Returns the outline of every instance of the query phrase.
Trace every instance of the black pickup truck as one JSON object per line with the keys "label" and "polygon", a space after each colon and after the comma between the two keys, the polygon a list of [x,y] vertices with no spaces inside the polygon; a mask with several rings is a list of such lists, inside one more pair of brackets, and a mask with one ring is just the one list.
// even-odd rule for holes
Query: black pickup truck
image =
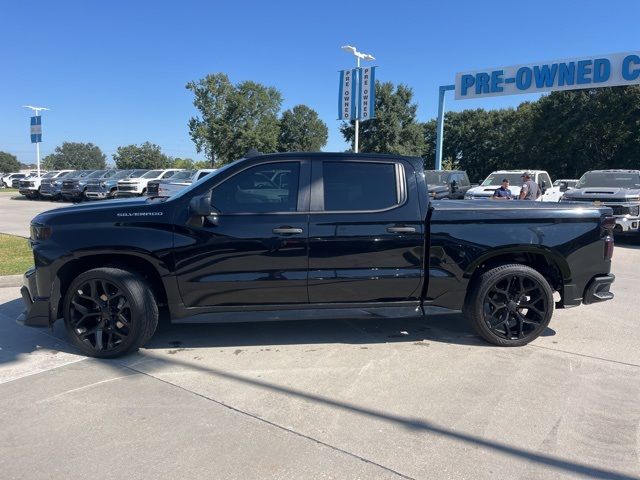
{"label": "black pickup truck", "polygon": [[609,273],[613,248],[611,209],[588,205],[559,205],[529,202],[433,202],[429,197],[421,159],[371,154],[294,153],[256,156],[229,164],[170,198],[141,198],[72,206],[40,214],[32,220],[30,241],[36,266],[28,271],[21,291],[26,308],[18,321],[29,326],[48,326],[63,317],[71,341],[88,356],[114,357],[143,346],[156,330],[159,307],[167,310],[173,323],[238,322],[291,319],[423,315],[428,305],[462,310],[478,334],[493,344],[518,347],[536,338],[548,325],[554,309],[608,300],[614,296],[608,289],[615,278]]}

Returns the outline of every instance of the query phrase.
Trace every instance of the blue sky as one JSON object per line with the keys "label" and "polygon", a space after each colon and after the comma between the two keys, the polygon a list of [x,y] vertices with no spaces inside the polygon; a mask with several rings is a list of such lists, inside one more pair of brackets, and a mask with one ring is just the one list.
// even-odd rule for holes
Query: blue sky
{"label": "blue sky", "polygon": [[[639,50],[640,1],[580,1],[564,0],[530,2],[506,1],[373,1],[362,2],[328,1],[133,1],[84,2],[31,0],[4,2],[0,9],[0,62],[0,150],[12,152],[25,162],[35,161],[35,150],[28,137],[29,111],[20,107],[25,104],[46,105],[53,110],[43,113],[43,154],[49,153],[64,140],[96,143],[110,156],[118,146],[149,141],[159,144],[168,155],[201,159],[188,135],[187,120],[196,113],[190,93],[184,87],[187,82],[215,72],[226,72],[234,82],[251,79],[278,88],[284,96],[283,110],[302,102],[317,110],[330,129],[329,142],[325,150],[345,150],[336,117],[338,70],[353,66],[353,57],[339,50],[346,43],[376,55],[377,79],[412,86],[421,122],[436,116],[438,85],[453,83],[457,71],[597,54]],[[530,95],[459,101],[448,99],[448,109],[507,107],[536,98]]]}

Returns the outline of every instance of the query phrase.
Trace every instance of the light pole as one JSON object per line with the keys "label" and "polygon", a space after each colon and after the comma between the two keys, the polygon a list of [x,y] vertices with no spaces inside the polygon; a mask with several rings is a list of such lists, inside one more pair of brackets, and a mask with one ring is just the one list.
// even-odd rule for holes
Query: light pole
{"label": "light pole", "polygon": [[[34,112],[34,116],[39,117],[39,112],[43,110],[50,110],[49,108],[43,107],[39,107],[27,105],[22,106],[30,109]],[[35,142],[36,144],[37,166],[37,174],[39,178],[40,176],[40,154],[39,143],[41,142]]]}
{"label": "light pole", "polygon": [[[355,47],[348,45],[340,47],[345,51],[353,54],[356,58],[356,62],[357,68],[360,68],[360,60],[376,60],[372,55],[360,52],[359,53]],[[359,121],[358,119],[359,111],[357,116],[356,114],[355,125],[354,152],[358,154],[359,128]],[[353,98],[352,101],[356,101]]]}

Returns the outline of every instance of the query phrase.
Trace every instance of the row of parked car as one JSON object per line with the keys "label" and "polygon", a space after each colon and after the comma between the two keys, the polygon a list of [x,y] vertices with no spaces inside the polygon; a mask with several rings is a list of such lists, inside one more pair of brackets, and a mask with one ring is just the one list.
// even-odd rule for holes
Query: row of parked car
{"label": "row of parked car", "polygon": [[21,194],[29,198],[44,198],[54,200],[62,199],[75,201],[108,199],[120,197],[127,197],[147,195],[152,196],[169,196],[214,171],[216,169],[187,170],[179,169],[159,169],[155,170],[139,169],[124,170],[109,169],[105,170],[62,170],[43,172],[38,176],[36,172],[22,173],[12,173],[0,176],[1,186],[17,188]]}
{"label": "row of parked car", "polygon": [[[559,179],[553,182],[546,171],[532,170],[533,179],[540,187],[543,193],[539,200],[545,202],[587,202],[612,208],[616,221],[615,232],[640,232],[640,170],[609,169],[588,171],[579,179]],[[478,200],[491,198],[504,179],[509,180],[511,193],[517,198],[522,184],[522,170],[501,170],[492,172],[487,178],[478,185],[471,184],[465,171],[430,170],[425,172],[430,196],[434,200],[455,199]]]}

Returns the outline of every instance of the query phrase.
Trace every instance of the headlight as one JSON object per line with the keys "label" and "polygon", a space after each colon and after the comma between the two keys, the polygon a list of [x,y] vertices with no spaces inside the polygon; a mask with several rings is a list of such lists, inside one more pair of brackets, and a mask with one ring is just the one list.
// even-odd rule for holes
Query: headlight
{"label": "headlight", "polygon": [[34,223],[30,227],[30,235],[32,240],[36,240],[41,241],[50,238],[52,231],[51,227],[46,225]]}

